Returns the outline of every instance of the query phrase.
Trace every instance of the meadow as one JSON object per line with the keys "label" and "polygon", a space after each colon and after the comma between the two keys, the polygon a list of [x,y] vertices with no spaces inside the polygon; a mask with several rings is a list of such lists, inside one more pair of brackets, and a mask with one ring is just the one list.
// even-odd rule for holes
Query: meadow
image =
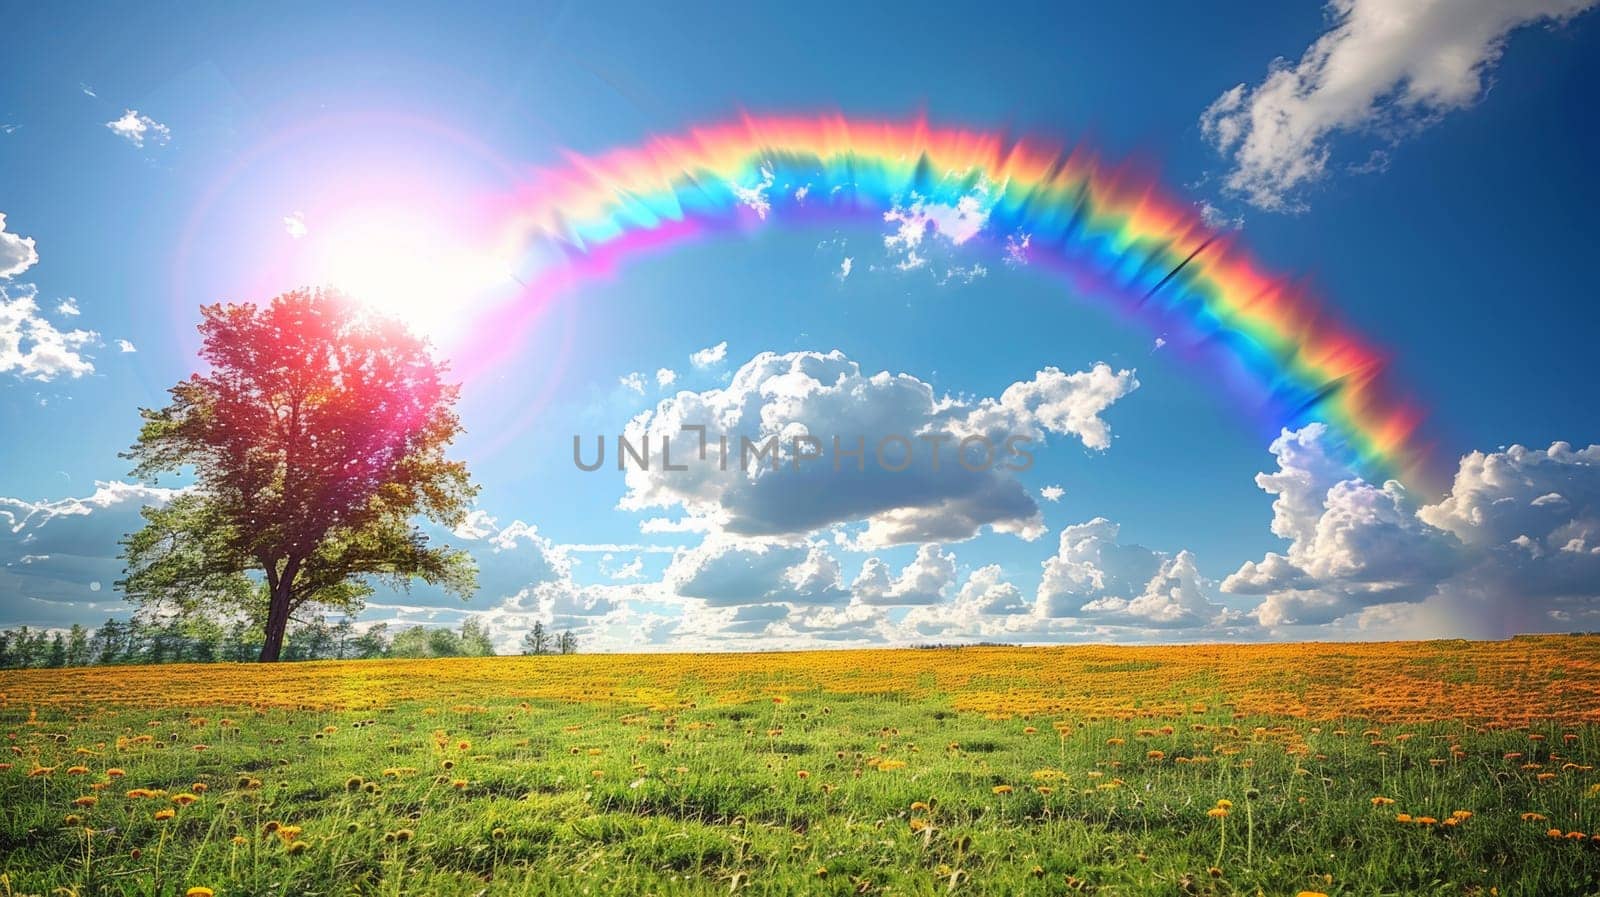
{"label": "meadow", "polygon": [[717,655],[625,655],[30,670],[0,674],[0,725],[10,749],[0,761],[0,895],[609,894],[1600,895],[1600,637],[1560,636],[1489,642],[1151,647],[984,648]]}

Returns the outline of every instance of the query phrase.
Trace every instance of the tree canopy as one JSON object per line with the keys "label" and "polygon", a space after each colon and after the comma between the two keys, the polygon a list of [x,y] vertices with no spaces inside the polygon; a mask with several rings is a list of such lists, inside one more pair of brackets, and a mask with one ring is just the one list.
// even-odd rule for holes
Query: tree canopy
{"label": "tree canopy", "polygon": [[128,457],[136,462],[134,475],[150,479],[192,468],[196,484],[162,508],[145,508],[146,526],[123,541],[128,570],[121,584],[130,600],[142,605],[243,616],[264,626],[261,661],[278,660],[290,617],[308,605],[350,613],[360,608],[375,579],[404,589],[416,578],[465,597],[475,586],[475,568],[466,552],[432,544],[415,522],[420,517],[448,527],[461,522],[475,493],[465,463],[447,458],[445,449],[462,430],[453,406],[459,393],[423,341],[398,322],[375,315],[335,291],[301,290],[280,295],[267,304],[215,304],[202,308],[200,356],[208,368],[171,388],[171,404],[158,410],[142,409],[143,427]]}

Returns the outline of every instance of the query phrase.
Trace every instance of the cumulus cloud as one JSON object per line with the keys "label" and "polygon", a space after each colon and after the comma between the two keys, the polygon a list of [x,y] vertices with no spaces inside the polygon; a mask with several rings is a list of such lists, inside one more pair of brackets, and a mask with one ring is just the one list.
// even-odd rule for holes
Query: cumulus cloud
{"label": "cumulus cloud", "polygon": [[[1138,385],[1132,371],[1117,372],[1105,365],[1069,375],[1051,367],[1006,389],[1000,398],[971,402],[936,396],[930,385],[908,374],[864,374],[856,363],[837,352],[762,353],[737,371],[726,388],[697,393],[681,392],[631,421],[624,432],[631,446],[650,446],[656,461],[647,471],[630,462],[621,507],[626,510],[680,507],[692,518],[716,521],[723,530],[745,536],[798,536],[838,524],[866,521],[866,529],[853,540],[856,547],[968,539],[984,528],[1034,538],[1044,531],[1037,505],[1010,472],[1032,461],[1028,444],[1007,439],[1043,440],[1049,435],[1074,437],[1093,450],[1109,445],[1109,429],[1100,414]],[[671,439],[674,470],[666,470],[660,447]],[[981,458],[983,439],[994,449],[991,458]],[[776,453],[762,458],[755,451],[770,444]],[[697,430],[705,427],[703,454]],[[964,439],[971,453],[957,455]]]}
{"label": "cumulus cloud", "polygon": [[643,374],[639,372],[631,372],[619,378],[619,383],[623,388],[641,395],[645,392],[645,380]]}
{"label": "cumulus cloud", "polygon": [[655,374],[655,378],[658,388],[663,389],[667,388],[673,385],[677,378],[676,372],[667,368],[659,368]]}
{"label": "cumulus cloud", "polygon": [[850,586],[855,601],[871,606],[931,605],[940,602],[956,579],[955,555],[943,552],[937,544],[928,543],[920,546],[915,557],[896,577],[891,574],[889,566],[877,557],[868,559]]}
{"label": "cumulus cloud", "polygon": [[36,292],[30,284],[8,289],[0,285],[0,372],[40,381],[48,381],[64,376],[76,379],[95,370],[94,365],[84,350],[97,344],[99,337],[94,331],[79,329],[60,330],[40,313]]}
{"label": "cumulus cloud", "polygon": [[1089,621],[1102,625],[1148,629],[1192,629],[1234,627],[1232,634],[1239,635],[1238,615],[1209,599],[1212,584],[1200,574],[1193,554],[1185,549],[1172,556],[1135,544],[1121,544],[1119,525],[1102,517],[1068,527],[1061,532],[1057,553],[1045,561],[1033,610],[1045,619],[1066,618]]}
{"label": "cumulus cloud", "polygon": [[1274,497],[1273,531],[1290,542],[1287,550],[1245,564],[1222,583],[1224,592],[1265,595],[1255,614],[1263,626],[1280,627],[1343,623],[1383,634],[1455,634],[1499,637],[1519,632],[1583,628],[1600,619],[1600,445],[1577,451],[1563,442],[1542,451],[1518,446],[1496,453],[1473,452],[1462,459],[1451,490],[1437,502],[1425,503],[1393,481],[1378,487],[1355,476],[1331,458],[1321,424],[1283,434],[1272,446],[1279,470],[1257,476],[1258,485]]}
{"label": "cumulus cloud", "polygon": [[1058,485],[1048,485],[1040,489],[1040,494],[1043,499],[1053,503],[1059,502],[1065,493],[1064,488]]}
{"label": "cumulus cloud", "polygon": [[302,212],[297,211],[292,214],[281,219],[287,234],[293,239],[301,239],[309,232]]}
{"label": "cumulus cloud", "polygon": [[709,368],[723,363],[726,358],[728,345],[727,341],[722,341],[715,345],[693,352],[689,357],[691,364],[697,368]]}
{"label": "cumulus cloud", "polygon": [[133,353],[137,352],[135,345],[128,340],[124,339],[118,339],[114,341],[121,353]]}
{"label": "cumulus cloud", "polygon": [[38,262],[38,256],[33,238],[21,236],[6,229],[6,215],[0,212],[0,279],[8,279],[20,274]]}
{"label": "cumulus cloud", "polygon": [[1294,64],[1282,58],[1271,63],[1266,78],[1254,87],[1242,83],[1222,93],[1201,115],[1202,134],[1232,165],[1224,183],[1228,190],[1263,210],[1290,210],[1302,207],[1300,191],[1324,176],[1333,157],[1335,137],[1366,132],[1392,142],[1446,114],[1473,104],[1483,93],[1485,79],[1499,59],[1510,32],[1533,23],[1561,23],[1591,7],[1596,0],[1428,0],[1399,4],[1386,0],[1331,0],[1327,7],[1330,26]]}
{"label": "cumulus cloud", "polygon": [[6,611],[5,624],[56,625],[92,621],[123,609],[123,602],[109,590],[122,574],[119,539],[144,525],[138,511],[145,506],[162,506],[182,490],[116,481],[97,482],[91,495],[48,501],[29,501],[0,496],[0,607]]}
{"label": "cumulus cloud", "polygon": [[107,128],[136,147],[144,147],[147,141],[154,145],[166,145],[170,139],[170,131],[167,126],[133,109],[126,109],[121,117],[105,124]]}
{"label": "cumulus cloud", "polygon": [[840,562],[822,545],[816,544],[729,539],[710,537],[696,547],[678,552],[663,578],[670,591],[679,596],[700,601],[711,608],[750,605],[837,605],[849,600],[850,592],[843,587]]}

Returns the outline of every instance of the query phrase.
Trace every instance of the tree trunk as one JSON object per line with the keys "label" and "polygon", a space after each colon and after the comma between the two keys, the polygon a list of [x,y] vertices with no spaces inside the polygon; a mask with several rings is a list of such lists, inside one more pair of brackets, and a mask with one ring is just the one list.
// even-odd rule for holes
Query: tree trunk
{"label": "tree trunk", "polygon": [[292,562],[286,572],[273,584],[265,629],[265,636],[259,659],[263,663],[279,661],[290,613],[293,584],[295,571]]}

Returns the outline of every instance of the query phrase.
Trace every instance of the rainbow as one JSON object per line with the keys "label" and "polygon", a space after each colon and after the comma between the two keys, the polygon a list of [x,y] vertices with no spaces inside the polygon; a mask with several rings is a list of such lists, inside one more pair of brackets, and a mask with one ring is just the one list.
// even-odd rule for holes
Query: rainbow
{"label": "rainbow", "polygon": [[985,132],[931,127],[926,121],[878,122],[835,116],[747,117],[591,157],[571,155],[562,167],[540,171],[504,202],[511,249],[528,271],[526,296],[540,300],[639,255],[675,243],[775,224],[854,219],[883,223],[886,214],[912,207],[976,210],[981,227],[958,238],[989,246],[1017,264],[1035,265],[1063,278],[1077,294],[1096,298],[1151,328],[1172,349],[1206,361],[1206,366],[1271,433],[1320,420],[1329,427],[1356,468],[1370,477],[1408,480],[1423,475],[1424,453],[1414,442],[1421,415],[1385,386],[1385,357],[1319,308],[1300,286],[1262,271],[1228,234],[1205,225],[1191,206],[1161,193],[1152,178],[1102,164],[1093,154]]}

